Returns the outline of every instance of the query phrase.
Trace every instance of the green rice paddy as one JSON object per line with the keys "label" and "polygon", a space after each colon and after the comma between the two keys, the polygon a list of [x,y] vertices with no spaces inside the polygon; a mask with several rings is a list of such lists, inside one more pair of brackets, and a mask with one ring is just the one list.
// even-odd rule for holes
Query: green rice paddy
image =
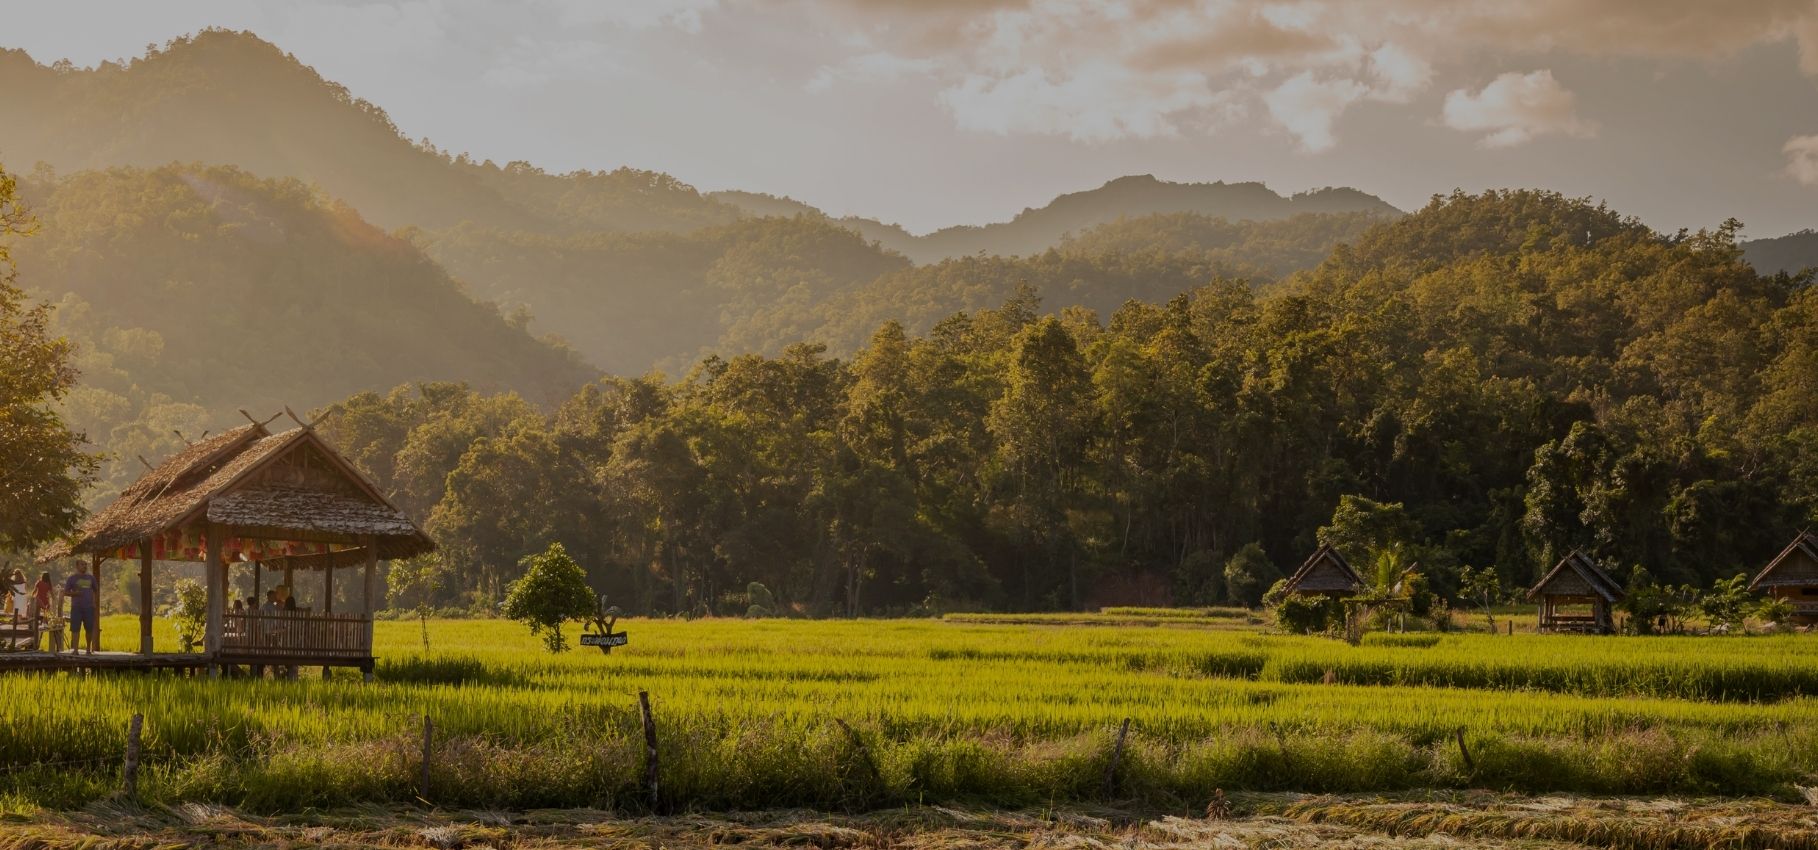
{"label": "green rice paddy", "polygon": [[[0,683],[0,809],[74,807],[116,793],[126,724],[135,711],[146,715],[141,797],[153,802],[217,802],[261,811],[416,800],[424,714],[432,718],[431,803],[506,808],[577,806],[649,809],[637,692],[650,693],[659,737],[659,808],[863,808],[917,802],[1017,806],[1109,800],[1159,806],[1200,805],[1215,791],[1389,791],[1419,788],[1479,788],[1539,793],[1792,795],[1818,781],[1818,636],[1612,638],[1473,634],[1371,635],[1361,644],[1268,634],[1216,613],[1158,627],[915,620],[841,621],[747,620],[623,621],[632,643],[608,656],[589,648],[551,657],[516,623],[432,620],[428,652],[414,620],[378,623],[379,681],[366,685],[350,674],[292,682],[188,679],[164,675],[8,674]],[[1106,785],[1116,730],[1125,717],[1133,728],[1115,777]],[[103,632],[118,649],[137,640],[132,620],[116,617]]]}

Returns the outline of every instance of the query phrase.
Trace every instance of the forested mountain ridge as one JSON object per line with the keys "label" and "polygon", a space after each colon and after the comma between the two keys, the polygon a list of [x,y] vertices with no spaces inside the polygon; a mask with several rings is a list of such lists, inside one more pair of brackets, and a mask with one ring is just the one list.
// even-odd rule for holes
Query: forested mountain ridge
{"label": "forested mountain ridge", "polygon": [[211,30],[178,39],[131,60],[80,70],[63,62],[41,66],[21,50],[0,49],[0,116],[0,161],[23,173],[42,161],[63,172],[125,165],[154,167],[176,162],[234,165],[266,178],[294,177],[315,184],[383,227],[443,228],[470,221],[504,229],[562,233],[597,230],[685,230],[732,221],[739,213],[666,175],[632,169],[554,175],[520,162],[501,165],[452,155],[406,139],[381,108],[360,99],[252,33]]}
{"label": "forested mountain ridge", "polygon": [[534,339],[491,305],[475,303],[442,269],[407,241],[380,231],[344,204],[328,200],[296,180],[262,180],[228,167],[171,166],[155,169],[120,168],[21,182],[21,194],[38,223],[37,233],[13,245],[20,283],[32,296],[54,304],[57,330],[75,340],[82,382],[64,403],[70,422],[114,455],[103,481],[103,494],[137,474],[135,455],[161,456],[170,450],[176,428],[193,437],[202,430],[234,423],[238,407],[268,414],[290,404],[301,410],[368,388],[406,381],[459,380],[490,392],[515,391],[544,404],[557,401],[598,374],[561,345]]}
{"label": "forested mountain ridge", "polygon": [[[842,217],[835,221],[920,264],[973,255],[1030,256],[1058,246],[1066,237],[1123,219],[1185,212],[1230,221],[1270,221],[1307,213],[1399,215],[1400,211],[1378,198],[1351,188],[1326,188],[1288,196],[1275,193],[1260,183],[1181,183],[1158,180],[1151,175],[1132,175],[1112,180],[1097,188],[1060,195],[1044,206],[1025,209],[1008,222],[948,227],[918,237],[895,225],[860,217]],[[745,192],[710,192],[709,197],[738,207],[754,215],[823,214],[816,208],[792,199]]]}
{"label": "forested mountain ridge", "polygon": [[1463,566],[1493,566],[1508,589],[1528,586],[1565,551],[1581,547],[1635,588],[1725,578],[1758,568],[1818,513],[1818,293],[1811,275],[1761,274],[1744,261],[1733,222],[1695,235],[1665,235],[1601,206],[1541,191],[1454,194],[1354,238],[1314,269],[1264,290],[1222,279],[1159,303],[1130,302],[1105,315],[1071,308],[1049,317],[1029,287],[993,308],[948,315],[921,334],[884,322],[851,359],[831,359],[819,345],[702,361],[681,380],[608,378],[584,388],[552,414],[441,385],[359,394],[334,406],[333,437],[402,502],[423,507],[446,556],[435,564],[438,605],[493,599],[516,572],[516,557],[558,540],[589,569],[594,583],[637,612],[743,611],[745,583],[762,581],[784,608],[813,614],[936,611],[957,607],[1066,608],[1122,602],[1251,602],[1319,542],[1336,543],[1364,569],[1420,561],[1426,583],[1450,594]]}
{"label": "forested mountain ridge", "polygon": [[1746,258],[1757,268],[1766,274],[1780,271],[1795,273],[1810,268],[1818,268],[1818,231],[1809,229],[1779,237],[1759,239],[1743,243],[1742,247]]}
{"label": "forested mountain ridge", "polygon": [[822,342],[840,356],[861,347],[878,324],[894,320],[919,333],[949,314],[1001,304],[1025,284],[1055,309],[1074,305],[1107,313],[1129,299],[1160,301],[1220,278],[1243,278],[1259,285],[1318,264],[1334,246],[1384,221],[1374,213],[1304,214],[1274,221],[1230,222],[1192,213],[1115,220],[1029,257],[969,256],[919,266],[821,215],[755,218],[684,234],[656,233],[550,236],[469,226],[412,235],[429,255],[457,273],[484,299],[527,307],[538,327],[560,335],[596,364],[615,374],[641,374],[654,364],[677,373],[704,354],[777,353],[797,341]]}

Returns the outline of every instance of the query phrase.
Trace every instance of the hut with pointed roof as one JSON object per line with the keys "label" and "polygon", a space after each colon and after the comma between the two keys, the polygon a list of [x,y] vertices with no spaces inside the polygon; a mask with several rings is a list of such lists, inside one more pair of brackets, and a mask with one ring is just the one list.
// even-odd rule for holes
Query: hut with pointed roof
{"label": "hut with pointed roof", "polygon": [[[154,468],[84,524],[75,537],[44,552],[43,559],[86,557],[98,576],[110,559],[138,564],[140,655],[152,656],[152,566],[155,561],[187,561],[205,564],[208,617],[201,659],[213,673],[226,665],[351,666],[372,673],[372,614],[379,596],[377,562],[432,552],[436,544],[306,423],[278,434],[259,420],[195,442]],[[287,588],[299,570],[322,574],[321,610],[229,611],[229,573],[249,568],[257,589],[268,572],[279,571]],[[360,587],[357,611],[334,611],[336,570],[353,571]]]}
{"label": "hut with pointed roof", "polygon": [[1627,596],[1620,585],[1582,551],[1575,550],[1566,556],[1527,593],[1528,599],[1540,601],[1538,631],[1542,633],[1572,632],[1577,633],[1610,634],[1614,631],[1613,607]]}
{"label": "hut with pointed roof", "polygon": [[1818,536],[1807,530],[1802,530],[1795,539],[1772,560],[1754,577],[1749,586],[1752,592],[1765,593],[1776,598],[1788,600],[1793,606],[1795,621],[1804,624],[1818,623]]}
{"label": "hut with pointed roof", "polygon": [[1364,588],[1365,583],[1361,577],[1342,555],[1332,546],[1322,545],[1292,574],[1283,587],[1284,592],[1291,595],[1313,595],[1340,598],[1355,595]]}

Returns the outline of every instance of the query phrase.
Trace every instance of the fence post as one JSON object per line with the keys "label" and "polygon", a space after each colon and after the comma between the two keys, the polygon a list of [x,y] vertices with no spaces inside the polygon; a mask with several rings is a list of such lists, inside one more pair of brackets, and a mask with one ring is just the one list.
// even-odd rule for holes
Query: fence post
{"label": "fence post", "polygon": [[123,788],[125,796],[129,799],[137,799],[137,776],[141,755],[141,740],[143,717],[142,713],[135,713],[130,719],[124,756],[123,773]]}
{"label": "fence post", "polygon": [[1455,736],[1462,760],[1467,771],[1472,774],[1476,773],[1474,761],[1468,749],[1464,735],[1465,728],[1461,726],[1456,729]]}
{"label": "fence post", "polygon": [[652,711],[647,691],[639,690],[638,697],[646,748],[645,779],[650,808],[655,811],[659,804],[659,761],[656,730]]}
{"label": "fence post", "polygon": [[1115,789],[1116,775],[1125,747],[1126,740],[1132,720],[1127,717],[1122,721],[1106,771],[1103,784],[1103,793],[1106,798],[1110,798]]}
{"label": "fence post", "polygon": [[419,796],[426,804],[430,798],[430,779],[432,758],[433,724],[430,716],[426,713],[423,717],[421,769],[419,784]]}

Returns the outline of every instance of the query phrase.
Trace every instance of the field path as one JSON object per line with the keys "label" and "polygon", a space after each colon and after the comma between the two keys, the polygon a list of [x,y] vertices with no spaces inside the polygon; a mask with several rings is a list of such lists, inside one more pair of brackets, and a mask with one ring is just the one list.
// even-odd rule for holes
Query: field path
{"label": "field path", "polygon": [[78,812],[12,816],[0,822],[0,850],[56,850],[60,848],[221,848],[388,847],[442,850],[593,848],[718,848],[736,844],[742,850],[980,850],[991,848],[1078,850],[1203,850],[1207,848],[1705,848],[1818,848],[1818,807],[1755,801],[1636,799],[1532,798],[1476,794],[1421,798],[1343,797],[1272,794],[1233,796],[1233,814],[1224,818],[1101,810],[994,811],[935,807],[909,807],[852,815],[800,811],[700,814],[628,818],[597,810],[546,810],[520,813],[366,808],[284,817],[255,817],[222,807],[193,804],[155,810],[101,803]]}

